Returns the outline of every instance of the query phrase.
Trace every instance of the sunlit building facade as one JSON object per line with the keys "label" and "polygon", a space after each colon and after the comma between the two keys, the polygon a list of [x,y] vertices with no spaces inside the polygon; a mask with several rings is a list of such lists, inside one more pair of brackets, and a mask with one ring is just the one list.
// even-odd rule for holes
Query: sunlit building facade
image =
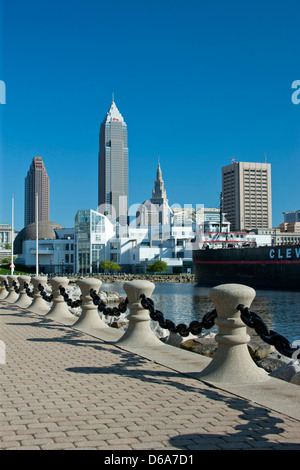
{"label": "sunlit building facade", "polygon": [[49,179],[42,157],[34,157],[32,163],[25,179],[25,218],[24,222],[26,226],[36,221],[36,193],[38,197],[38,221],[49,221],[49,190],[50,184]]}
{"label": "sunlit building facade", "polygon": [[101,263],[108,257],[107,239],[112,237],[113,233],[113,226],[107,217],[95,211],[88,209],[90,210],[81,210],[77,212],[75,219],[75,235],[76,257],[76,272],[83,274],[89,274],[93,272],[99,272]]}
{"label": "sunlit building facade", "polygon": [[113,101],[107,114],[100,127],[99,146],[98,177],[98,211],[104,214],[123,225],[127,225],[128,221],[128,154],[127,131],[127,126],[114,101]]}

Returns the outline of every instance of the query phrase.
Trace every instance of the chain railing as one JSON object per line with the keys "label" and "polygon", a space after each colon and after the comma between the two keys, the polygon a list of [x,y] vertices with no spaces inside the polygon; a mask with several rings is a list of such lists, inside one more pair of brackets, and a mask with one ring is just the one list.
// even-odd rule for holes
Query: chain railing
{"label": "chain railing", "polygon": [[15,280],[14,282],[13,280],[12,284],[14,288],[14,290],[17,294],[18,293],[20,292],[20,288]]}
{"label": "chain railing", "polygon": [[53,298],[53,294],[51,293],[49,296],[45,290],[44,286],[42,284],[38,284],[38,290],[39,290],[42,297],[46,302],[52,302]]}
{"label": "chain railing", "polygon": [[31,291],[29,288],[29,284],[25,282],[24,281],[24,286],[27,296],[33,298],[34,294],[34,291]]}
{"label": "chain railing", "polygon": [[61,295],[63,296],[64,300],[67,304],[69,307],[74,308],[80,307],[82,304],[82,300],[81,298],[73,300],[72,300],[64,287],[60,286],[59,285],[59,290]]}
{"label": "chain railing", "polygon": [[107,307],[107,306],[97,293],[96,290],[91,289],[90,291],[90,295],[93,301],[94,305],[98,306],[98,310],[105,315],[115,316],[119,317],[121,313],[125,313],[127,309],[128,302],[128,298],[127,298],[119,303],[118,307]]}
{"label": "chain railing", "polygon": [[237,308],[241,313],[241,319],[248,327],[253,328],[263,341],[270,345],[274,346],[277,351],[285,356],[289,357],[289,358],[293,357],[296,351],[300,351],[300,347],[293,347],[289,341],[285,337],[274,331],[269,329],[260,316],[243,305],[239,304]]}
{"label": "chain railing", "polygon": [[192,321],[188,327],[185,323],[181,323],[176,326],[174,322],[168,319],[164,319],[164,315],[161,311],[154,308],[154,303],[152,299],[147,297],[143,294],[141,294],[141,304],[145,309],[149,310],[149,314],[151,319],[158,322],[161,328],[169,330],[170,332],[177,333],[186,338],[190,333],[196,336],[201,334],[203,329],[210,329],[214,326],[217,313],[215,309],[209,312],[204,315],[201,321]]}

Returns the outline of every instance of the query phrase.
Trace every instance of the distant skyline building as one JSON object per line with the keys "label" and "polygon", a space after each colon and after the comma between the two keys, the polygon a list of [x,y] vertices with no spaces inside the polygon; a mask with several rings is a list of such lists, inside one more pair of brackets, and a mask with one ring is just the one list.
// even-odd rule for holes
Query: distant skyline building
{"label": "distant skyline building", "polygon": [[162,176],[162,171],[159,162],[158,165],[155,182],[154,183],[154,188],[152,192],[152,196],[150,200],[151,204],[158,206],[159,220],[159,224],[164,225],[169,224],[169,206],[166,191],[164,187],[164,182]]}
{"label": "distant skyline building", "polygon": [[25,213],[24,222],[26,226],[36,221],[36,193],[38,196],[38,221],[49,221],[49,202],[50,182],[42,157],[34,157],[29,170],[25,179]]}
{"label": "distant skyline building", "polygon": [[222,168],[222,184],[223,210],[226,214],[227,219],[231,224],[231,230],[235,231],[256,229],[265,227],[272,228],[272,207],[271,184],[271,163],[265,163],[239,162],[235,161],[232,163]]}
{"label": "distant skyline building", "polygon": [[127,225],[128,221],[128,155],[127,126],[113,99],[109,110],[100,127],[98,165],[98,211],[117,221],[122,225]]}
{"label": "distant skyline building", "polygon": [[164,182],[162,178],[162,173],[160,163],[158,163],[158,166],[151,199],[143,202],[139,207],[136,214],[136,226],[166,225],[170,223],[170,211],[166,191],[164,187]]}

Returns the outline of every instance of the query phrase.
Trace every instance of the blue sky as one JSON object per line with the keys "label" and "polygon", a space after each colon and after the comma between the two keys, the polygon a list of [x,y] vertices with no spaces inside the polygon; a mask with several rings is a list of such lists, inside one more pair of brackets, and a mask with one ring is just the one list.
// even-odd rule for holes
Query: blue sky
{"label": "blue sky", "polygon": [[24,223],[24,181],[33,157],[42,155],[50,180],[50,219],[66,227],[73,226],[77,209],[97,209],[98,142],[100,125],[110,106],[113,91],[116,103],[128,126],[129,162],[129,204],[134,205],[151,197],[159,156],[169,204],[203,204],[210,207],[218,207],[221,188],[221,168],[232,160],[264,162],[265,154],[272,168],[273,226],[283,222],[282,212],[300,209],[299,192],[300,146],[300,106],[292,103],[292,82],[300,79],[299,45],[300,41],[299,15],[300,5],[298,0],[247,1],[155,0],[148,2],[115,0],[111,2],[99,0],[2,0],[0,25],[1,35],[0,79],[6,83],[6,105],[0,104],[1,132],[1,169],[0,222],[11,223],[11,195],[14,194],[15,230],[22,230]]}

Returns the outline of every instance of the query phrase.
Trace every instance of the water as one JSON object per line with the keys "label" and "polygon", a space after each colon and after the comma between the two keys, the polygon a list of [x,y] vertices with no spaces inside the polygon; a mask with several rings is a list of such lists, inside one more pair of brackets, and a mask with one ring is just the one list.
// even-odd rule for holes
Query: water
{"label": "water", "polygon": [[[153,299],[156,309],[162,311],[166,319],[172,320],[175,324],[182,323],[188,325],[191,321],[196,320],[201,321],[204,314],[210,311],[214,308],[213,304],[208,296],[209,288],[203,287],[198,287],[189,283],[156,283],[154,292],[151,297]],[[293,341],[300,340],[300,292],[288,291],[256,290],[256,297],[251,306],[251,310],[259,315],[269,328],[284,336],[292,343]],[[103,284],[100,290],[114,291],[126,297],[122,284],[117,283],[113,284]],[[209,331],[216,332],[215,326]]]}

